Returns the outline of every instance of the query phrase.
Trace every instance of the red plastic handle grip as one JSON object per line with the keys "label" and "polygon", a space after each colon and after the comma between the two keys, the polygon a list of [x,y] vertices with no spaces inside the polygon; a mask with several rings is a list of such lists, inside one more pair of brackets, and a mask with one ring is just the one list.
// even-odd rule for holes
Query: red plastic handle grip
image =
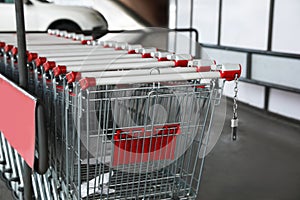
{"label": "red plastic handle grip", "polygon": [[11,52],[13,55],[17,55],[18,53],[18,48],[17,47],[13,47],[11,51]]}
{"label": "red plastic handle grip", "polygon": [[0,48],[4,48],[6,45],[6,43],[4,42],[0,42]]}
{"label": "red plastic handle grip", "polygon": [[65,74],[67,72],[66,67],[67,66],[63,66],[59,65],[58,66],[53,68],[53,70],[52,70],[55,77],[60,76],[58,75]]}
{"label": "red plastic handle grip", "polygon": [[35,64],[36,66],[40,66],[44,64],[47,60],[45,57],[37,57],[39,58],[35,59]]}
{"label": "red plastic handle grip", "polygon": [[43,64],[44,71],[47,72],[55,67],[56,67],[56,63],[53,61],[47,61],[47,62]]}
{"label": "red plastic handle grip", "polygon": [[235,79],[235,78],[237,74],[237,78],[239,78],[241,74],[242,66],[239,64],[230,64],[232,65],[226,64],[228,65],[224,64],[226,65],[222,65],[222,69],[220,71],[220,77],[226,79],[227,81],[231,81]]}
{"label": "red plastic handle grip", "polygon": [[6,53],[13,49],[14,46],[12,45],[5,45],[4,50]]}
{"label": "red plastic handle grip", "polygon": [[81,79],[81,73],[79,72],[72,72],[74,71],[67,73],[66,76],[67,82],[68,84],[72,83]]}
{"label": "red plastic handle grip", "polygon": [[38,54],[36,53],[28,53],[27,56],[27,60],[28,62],[32,62],[34,60],[38,58]]}
{"label": "red plastic handle grip", "polygon": [[84,90],[90,87],[92,87],[96,86],[96,79],[94,78],[87,77],[82,79],[79,81],[79,85],[80,84],[82,90]]}

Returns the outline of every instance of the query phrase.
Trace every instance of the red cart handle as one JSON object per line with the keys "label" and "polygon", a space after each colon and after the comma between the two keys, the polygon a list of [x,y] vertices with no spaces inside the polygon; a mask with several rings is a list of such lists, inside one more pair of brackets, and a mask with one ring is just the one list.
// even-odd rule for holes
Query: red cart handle
{"label": "red cart handle", "polygon": [[143,48],[142,45],[135,44],[137,45],[127,45],[127,48],[128,54],[136,54],[136,51],[134,50],[138,49]]}
{"label": "red cart handle", "polygon": [[55,67],[56,67],[56,63],[53,61],[48,61],[44,63],[43,66],[45,72],[47,72]]}
{"label": "red cart handle", "polygon": [[184,67],[188,66],[188,62],[192,60],[193,59],[192,55],[188,54],[171,54],[166,57],[168,58],[166,59],[171,60],[175,62],[175,67]]}
{"label": "red cart handle", "polygon": [[75,72],[73,71],[66,74],[67,83],[69,84],[73,82],[77,81],[81,79],[81,73],[79,72]]}
{"label": "red cart handle", "polygon": [[237,74],[237,78],[239,78],[241,74],[242,66],[239,64],[232,64],[227,63],[227,64],[216,65],[212,65],[212,70],[216,70],[220,72],[220,77],[226,79],[227,81],[231,81],[235,79],[235,78]]}
{"label": "red cart handle", "polygon": [[14,46],[12,45],[7,45],[9,44],[5,45],[4,50],[6,53],[10,51],[11,51]]}
{"label": "red cart handle", "polygon": [[32,62],[34,60],[38,58],[38,54],[36,53],[28,53],[27,56],[27,60],[28,62]]}
{"label": "red cart handle", "polygon": [[216,63],[216,61],[214,60],[201,59],[198,59],[194,60],[188,62],[188,67],[195,67],[197,72],[207,72],[211,71],[211,65],[215,65]]}
{"label": "red cart handle", "polygon": [[39,58],[35,59],[35,65],[38,67],[44,64],[47,60],[45,57],[37,57]]}
{"label": "red cart handle", "polygon": [[53,73],[55,77],[57,77],[62,74],[65,74],[67,71],[67,67],[62,65],[59,65],[53,68]]}
{"label": "red cart handle", "polygon": [[137,48],[135,49],[135,53],[137,53],[142,54],[142,58],[152,58],[151,53],[156,52],[157,52],[157,48],[152,47],[150,48]]}
{"label": "red cart handle", "polygon": [[4,48],[6,44],[5,42],[0,42],[0,48]]}

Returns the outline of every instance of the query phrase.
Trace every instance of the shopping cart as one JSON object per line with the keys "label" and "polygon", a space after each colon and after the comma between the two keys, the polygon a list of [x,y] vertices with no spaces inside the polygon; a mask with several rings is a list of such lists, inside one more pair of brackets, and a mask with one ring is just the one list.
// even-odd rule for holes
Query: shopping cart
{"label": "shopping cart", "polygon": [[[25,193],[31,190],[31,180],[29,182],[27,178],[31,179],[31,174],[24,179],[25,174],[24,167],[28,164],[24,163],[26,159],[22,153],[26,153],[30,152],[37,157],[33,164],[30,160],[31,168],[35,171],[32,175],[32,184],[34,196],[39,199],[57,199],[57,187],[53,181],[52,172],[51,168],[45,175],[41,175],[46,172],[48,163],[47,141],[44,129],[45,125],[38,122],[43,122],[43,115],[40,104],[36,104],[34,115],[32,116],[25,112],[23,112],[26,107],[20,107],[15,105],[23,105],[23,102],[30,101],[38,102],[36,98],[16,85],[19,76],[17,67],[18,57],[17,48],[10,44],[15,44],[15,34],[6,35],[3,36],[7,39],[8,43],[6,44],[2,42],[0,50],[1,52],[1,73],[6,75],[6,77],[1,77],[1,93],[5,95],[1,97],[2,114],[1,117],[1,131],[4,123],[11,124],[12,121],[16,124],[8,128],[1,135],[1,147],[0,151],[1,159],[0,166],[2,178],[6,181],[8,188],[12,190],[15,198],[18,199],[23,199]],[[24,143],[24,147],[16,144],[19,139],[25,136],[24,142],[28,144],[28,139],[25,135],[29,133],[26,128],[29,124],[24,126],[24,136],[20,137],[8,138],[8,133],[12,134],[10,130],[12,128],[22,121],[26,121],[27,118],[36,120],[36,132],[40,134],[33,143],[36,142],[36,151],[28,150]],[[31,62],[38,56],[34,53],[27,53],[28,75],[32,74]],[[40,39],[46,36],[44,35],[27,35],[31,38],[36,38]],[[18,117],[9,117],[18,112],[18,116],[28,115],[21,119]],[[5,108],[8,107],[13,108],[17,107],[19,110],[12,109],[8,112]],[[29,87],[34,82],[31,78],[29,81]],[[33,39],[28,43],[34,43]],[[11,96],[11,100],[7,99]],[[22,98],[23,95],[26,99]],[[19,134],[17,132],[13,134]],[[15,82],[14,84],[11,80]]]}
{"label": "shopping cart", "polygon": [[[36,199],[195,199],[199,189],[204,161],[204,157],[207,141],[203,138],[209,138],[211,123],[215,106],[219,104],[225,79],[231,81],[240,75],[242,66],[230,64],[217,65],[213,60],[195,60],[189,55],[185,55],[159,51],[155,48],[146,48],[121,42],[91,40],[92,38],[56,31],[50,32],[51,36],[29,34],[29,45],[27,57],[29,83],[32,94],[41,99],[47,108],[45,128],[49,134],[49,169],[45,175],[34,172],[32,176],[33,193]],[[23,189],[26,184],[22,177],[24,173],[23,167],[25,163],[23,159],[1,134],[0,168],[18,199],[22,199]],[[13,46],[10,50],[2,51],[8,44],[14,44],[11,36],[7,36],[7,44],[0,48],[3,56],[0,61],[4,67],[3,72],[18,76],[18,73],[10,73],[10,68],[17,72],[18,50]],[[40,45],[36,45],[34,40],[44,38]],[[92,56],[89,51],[94,48],[100,48]],[[77,38],[79,42],[66,38]],[[81,59],[86,61],[76,65]],[[84,59],[88,54],[91,59]]]}
{"label": "shopping cart", "polygon": [[[181,182],[180,176],[176,176],[175,170],[179,170],[179,174],[184,172],[183,164],[188,156],[182,155],[175,157],[174,144],[176,140],[183,140],[178,138],[184,138],[183,142],[189,144],[187,149],[182,151],[189,155],[196,150],[201,149],[201,145],[196,146],[192,145],[193,135],[185,134],[180,135],[180,125],[181,121],[177,119],[169,123],[165,126],[161,124],[153,124],[150,130],[151,124],[145,125],[148,130],[143,127],[126,125],[117,128],[112,117],[110,105],[114,104],[108,96],[114,94],[125,93],[119,97],[121,101],[123,97],[125,102],[133,97],[127,96],[126,92],[131,93],[139,88],[123,88],[119,90],[109,89],[111,85],[98,86],[98,90],[92,92],[80,90],[77,83],[75,92],[71,93],[67,88],[62,101],[65,97],[65,138],[62,140],[67,148],[65,157],[61,160],[67,161],[66,166],[63,184],[66,191],[66,198],[70,197],[75,198],[101,198],[105,199],[128,198],[152,198],[157,199],[178,197],[191,199],[196,196],[197,186],[197,180],[200,181],[200,172],[195,179],[196,174],[192,171],[186,176],[181,177],[184,180],[191,180],[183,184],[186,188],[180,189],[180,185],[177,189],[178,191],[176,195],[175,185],[180,184]],[[190,78],[183,84],[179,84],[177,88],[181,88],[182,93],[186,95],[186,102],[193,102],[193,99],[186,94],[187,88],[196,88],[197,90],[189,93],[194,95],[199,102],[203,105],[202,112],[207,114],[207,118],[199,119],[204,124],[191,125],[190,129],[200,130],[200,127],[208,127],[207,122],[212,112],[208,111],[211,106],[204,106],[207,102],[218,101],[220,97],[220,89],[218,84],[218,89],[211,86],[211,82],[207,83],[201,83],[199,79],[204,77],[192,77],[199,82],[192,83],[188,82]],[[86,98],[95,104],[93,111],[89,111],[89,106],[82,108],[82,101],[87,101]],[[95,140],[97,141],[96,150],[96,155],[90,155],[89,144]],[[170,104],[175,96],[163,93],[157,96],[163,99],[169,99]],[[150,94],[155,88],[148,86],[139,86]],[[147,100],[147,92],[138,95],[134,98]],[[90,130],[89,126],[93,127],[97,125],[97,121],[91,120],[98,116],[98,121],[105,121],[97,127]],[[174,89],[176,84],[167,85],[161,88],[161,90],[170,88]],[[88,134],[87,139],[83,142],[82,132],[95,134]],[[86,80],[90,79],[85,79],[81,81],[82,89],[86,89]],[[125,150],[130,152],[127,157],[121,156]],[[220,78],[219,72],[216,72],[214,76],[208,78]],[[192,167],[200,164],[190,162],[188,165]],[[82,115],[89,119],[85,122],[82,121]],[[98,130],[102,130],[105,134],[97,135]],[[155,135],[159,137],[148,137],[144,134]],[[174,187],[168,190],[166,185],[170,186],[172,183]],[[171,151],[163,147],[171,145]],[[81,131],[82,123],[87,130]],[[148,111],[142,110],[140,112],[145,114]],[[155,187],[160,188],[155,192]],[[198,134],[198,138],[204,134]],[[186,141],[190,136],[190,142]],[[142,150],[148,147],[148,151]],[[149,189],[146,185],[152,185]],[[237,65],[237,72],[240,68]],[[135,137],[129,137],[136,134]],[[82,94],[90,94],[85,96]],[[158,181],[160,177],[162,181]]]}

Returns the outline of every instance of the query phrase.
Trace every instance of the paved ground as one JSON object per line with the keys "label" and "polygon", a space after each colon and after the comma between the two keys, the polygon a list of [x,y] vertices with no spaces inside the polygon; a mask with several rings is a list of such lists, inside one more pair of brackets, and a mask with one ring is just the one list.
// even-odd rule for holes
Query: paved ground
{"label": "paved ground", "polygon": [[[245,105],[239,105],[239,112],[240,123],[239,132],[239,140],[233,143],[230,139],[230,130],[229,126],[231,114],[231,109],[228,110],[226,123],[221,137],[214,149],[206,158],[205,168],[199,194],[198,200],[296,200],[300,200],[300,126],[299,122],[294,122],[284,119],[275,117]],[[6,187],[4,183],[0,180],[0,199],[12,200],[11,193]],[[229,107],[231,103],[228,102]]]}
{"label": "paved ground", "polygon": [[221,137],[216,146],[206,159],[205,169],[198,199],[205,200],[300,200],[300,122],[292,122],[272,116],[247,106],[240,106],[239,115],[240,122],[239,133],[239,139],[236,143],[229,140],[230,129],[226,128],[230,125],[228,120]]}
{"label": "paved ground", "polygon": [[7,189],[6,185],[2,180],[1,178],[0,185],[0,199],[3,200],[9,200],[13,199],[10,190]]}

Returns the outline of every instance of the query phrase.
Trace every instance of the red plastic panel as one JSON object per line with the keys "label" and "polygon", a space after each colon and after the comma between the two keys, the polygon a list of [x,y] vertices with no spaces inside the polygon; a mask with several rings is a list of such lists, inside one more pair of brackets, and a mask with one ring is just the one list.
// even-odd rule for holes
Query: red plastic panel
{"label": "red plastic panel", "polygon": [[130,164],[144,162],[163,160],[173,160],[176,146],[176,137],[180,132],[180,124],[170,124],[172,125],[159,126],[155,126],[152,131],[145,131],[144,128],[135,128],[118,130],[114,136],[114,153],[113,166],[116,166],[126,164]]}
{"label": "red plastic panel", "polygon": [[36,99],[23,91],[21,89],[1,75],[0,76],[0,129],[12,147],[16,149],[30,167],[33,168],[34,160],[35,138],[35,119]]}

